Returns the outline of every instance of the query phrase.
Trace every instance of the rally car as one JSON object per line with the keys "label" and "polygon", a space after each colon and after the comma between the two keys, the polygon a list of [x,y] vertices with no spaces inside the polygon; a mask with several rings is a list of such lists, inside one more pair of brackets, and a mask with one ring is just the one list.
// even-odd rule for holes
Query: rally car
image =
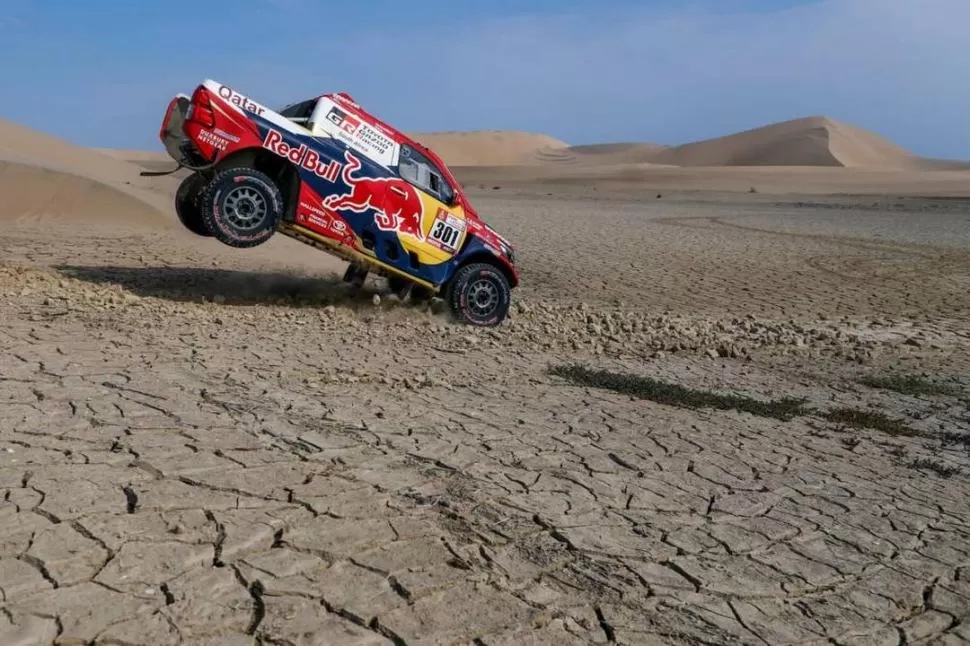
{"label": "rally car", "polygon": [[347,93],[329,93],[272,110],[222,83],[207,79],[189,95],[179,94],[168,104],[159,135],[168,153],[181,167],[193,171],[179,186],[174,206],[181,223],[196,235],[213,237],[226,245],[243,248],[265,243],[277,232],[329,252],[350,262],[343,280],[361,286],[369,272],[385,277],[401,298],[444,298],[456,318],[464,324],[498,326],[509,312],[511,291],[520,282],[512,245],[481,219],[447,167],[435,153],[368,113]]}

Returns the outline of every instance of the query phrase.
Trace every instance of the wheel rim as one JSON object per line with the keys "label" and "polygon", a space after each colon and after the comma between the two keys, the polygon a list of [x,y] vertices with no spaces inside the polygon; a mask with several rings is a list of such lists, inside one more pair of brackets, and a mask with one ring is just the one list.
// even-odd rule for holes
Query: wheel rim
{"label": "wheel rim", "polygon": [[239,186],[232,189],[226,196],[224,202],[224,211],[227,219],[236,228],[242,230],[252,230],[262,223],[267,213],[267,203],[262,194],[252,188],[244,186]]}
{"label": "wheel rim", "polygon": [[492,281],[485,279],[480,279],[469,286],[467,294],[468,307],[475,316],[480,317],[484,317],[492,314],[495,310],[499,302],[499,292],[497,287]]}

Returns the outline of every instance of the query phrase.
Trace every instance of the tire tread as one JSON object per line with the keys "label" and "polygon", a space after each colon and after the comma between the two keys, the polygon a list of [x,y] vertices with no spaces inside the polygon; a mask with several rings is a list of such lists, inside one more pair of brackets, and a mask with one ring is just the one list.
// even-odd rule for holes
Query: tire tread
{"label": "tire tread", "polygon": [[[510,303],[510,287],[504,274],[494,264],[485,262],[476,262],[461,267],[450,282],[446,295],[446,300],[453,315],[460,323],[490,327],[499,325],[507,316]],[[478,322],[469,318],[467,314],[462,307],[460,302],[462,291],[461,286],[472,276],[486,270],[498,277],[503,293],[501,297],[504,301],[504,306],[500,307],[495,320],[485,323]]]}
{"label": "tire tread", "polygon": [[200,209],[201,195],[205,187],[205,179],[199,173],[193,173],[182,181],[176,192],[175,201],[176,213],[180,221],[186,229],[195,234],[204,237],[211,237],[212,235],[205,222]]}
{"label": "tire tread", "polygon": [[[282,216],[284,200],[281,192],[272,179],[264,173],[250,167],[242,167],[236,166],[223,169],[217,172],[211,181],[207,183],[200,198],[200,203],[203,219],[207,228],[215,238],[227,245],[239,248],[248,248],[262,244],[272,237]],[[265,184],[270,191],[268,198],[268,206],[272,211],[271,216],[274,220],[273,226],[266,228],[262,235],[246,239],[228,235],[219,227],[215,217],[215,194],[227,178],[240,175],[247,176]]]}

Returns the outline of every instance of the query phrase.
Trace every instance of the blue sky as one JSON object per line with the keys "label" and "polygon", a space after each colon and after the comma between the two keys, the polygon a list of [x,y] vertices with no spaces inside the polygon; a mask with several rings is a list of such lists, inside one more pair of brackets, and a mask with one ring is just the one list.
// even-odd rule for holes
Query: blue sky
{"label": "blue sky", "polygon": [[210,76],[273,106],[332,90],[348,91],[373,112],[406,131],[514,129],[546,133],[574,144],[619,141],[684,143],[796,117],[824,115],[870,129],[919,154],[970,160],[970,39],[964,33],[970,23],[969,0],[426,0],[344,0],[209,0],[202,2],[95,0],[4,0],[0,15],[0,56],[3,88],[0,115],[84,145],[156,149],[159,122],[168,98]]}

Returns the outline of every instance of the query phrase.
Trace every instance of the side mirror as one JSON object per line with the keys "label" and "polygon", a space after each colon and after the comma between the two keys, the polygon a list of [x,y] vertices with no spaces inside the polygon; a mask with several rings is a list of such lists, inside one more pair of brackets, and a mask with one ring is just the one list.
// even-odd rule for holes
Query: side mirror
{"label": "side mirror", "polygon": [[461,192],[460,188],[453,187],[449,185],[450,195],[447,201],[447,205],[450,207],[454,207],[459,205],[462,203]]}

